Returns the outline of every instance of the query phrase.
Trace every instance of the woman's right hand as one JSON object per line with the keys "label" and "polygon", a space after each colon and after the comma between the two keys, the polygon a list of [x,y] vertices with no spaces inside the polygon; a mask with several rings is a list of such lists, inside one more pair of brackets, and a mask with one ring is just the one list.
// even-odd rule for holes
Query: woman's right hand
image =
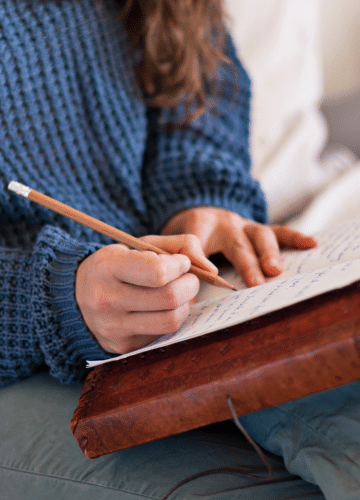
{"label": "woman's right hand", "polygon": [[178,235],[174,236],[157,236],[143,238],[154,245],[159,246],[174,255],[155,254],[154,252],[132,250],[121,244],[115,244],[103,247],[82,261],[78,267],[75,286],[75,297],[85,322],[99,343],[106,351],[114,353],[126,353],[144,346],[159,336],[174,332],[180,327],[188,315],[191,301],[196,297],[199,289],[199,280],[195,275],[188,273],[191,263],[189,258],[193,257],[207,269],[216,272],[216,268],[208,261],[203,253],[199,240],[194,235]]}

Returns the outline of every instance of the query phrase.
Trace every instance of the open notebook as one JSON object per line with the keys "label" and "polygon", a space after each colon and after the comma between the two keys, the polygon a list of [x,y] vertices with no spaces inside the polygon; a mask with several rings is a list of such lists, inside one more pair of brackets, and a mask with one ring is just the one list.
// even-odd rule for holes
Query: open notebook
{"label": "open notebook", "polygon": [[108,360],[88,361],[88,368],[92,367],[179,342],[232,326],[280,309],[335,289],[344,287],[360,279],[360,217],[315,234],[319,243],[316,248],[304,251],[286,249],[281,252],[284,270],[280,276],[268,279],[266,284],[251,288],[246,288],[242,280],[233,268],[222,269],[220,275],[235,287],[239,291],[235,292],[215,287],[203,282],[196,302],[191,308],[189,316],[177,332],[159,338],[144,348]]}

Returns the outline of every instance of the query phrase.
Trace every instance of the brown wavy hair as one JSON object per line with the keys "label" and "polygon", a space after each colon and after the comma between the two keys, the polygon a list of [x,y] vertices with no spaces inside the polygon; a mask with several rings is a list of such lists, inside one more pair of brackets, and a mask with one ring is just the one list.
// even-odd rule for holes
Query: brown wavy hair
{"label": "brown wavy hair", "polygon": [[186,112],[185,125],[202,114],[208,106],[206,97],[209,92],[211,79],[220,63],[231,64],[224,54],[224,47],[226,35],[224,25],[224,9],[222,0],[119,0],[123,5],[123,14],[131,37],[135,44],[142,49],[143,56],[138,69],[138,76],[145,95],[150,105],[160,108],[172,108],[179,104],[184,104]]}

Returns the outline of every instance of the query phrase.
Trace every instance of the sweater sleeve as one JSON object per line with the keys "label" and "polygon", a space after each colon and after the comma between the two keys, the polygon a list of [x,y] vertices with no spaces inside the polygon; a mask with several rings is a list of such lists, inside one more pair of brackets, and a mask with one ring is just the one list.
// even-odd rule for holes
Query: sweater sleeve
{"label": "sweater sleeve", "polygon": [[233,211],[246,218],[263,222],[267,221],[265,200],[259,185],[250,175],[249,136],[250,98],[250,79],[237,57],[232,40],[228,38],[225,52],[233,66],[224,65],[219,73],[218,92],[212,103],[216,109],[210,109],[201,117],[185,128],[176,128],[172,132],[160,122],[173,122],[181,116],[181,107],[170,112],[154,110],[149,110],[149,138],[144,171],[144,189],[152,225],[152,232],[158,232],[174,214],[186,208],[203,205],[222,207]]}
{"label": "sweater sleeve", "polygon": [[67,384],[79,382],[86,376],[85,360],[110,358],[111,356],[101,349],[84,322],[75,300],[74,293],[75,272],[80,261],[101,246],[97,244],[81,244],[70,238],[66,232],[51,226],[46,226],[40,233],[32,251],[0,248],[0,385],[3,386],[31,375],[44,365],[50,367],[50,374]]}

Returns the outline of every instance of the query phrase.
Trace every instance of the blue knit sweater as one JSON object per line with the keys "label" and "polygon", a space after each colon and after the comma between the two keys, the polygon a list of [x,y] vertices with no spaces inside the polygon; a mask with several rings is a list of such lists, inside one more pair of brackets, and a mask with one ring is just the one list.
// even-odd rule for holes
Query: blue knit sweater
{"label": "blue knit sweater", "polygon": [[[84,360],[110,357],[99,346],[84,323],[74,298],[74,282],[77,265],[83,258],[110,241],[100,235],[8,191],[8,181],[16,180],[136,236],[158,232],[167,220],[178,211],[190,206],[207,205],[225,207],[245,217],[265,221],[265,202],[258,185],[249,174],[250,163],[248,142],[250,83],[247,75],[237,59],[231,41],[227,45],[227,52],[236,69],[224,68],[221,75],[223,82],[215,105],[224,112],[217,115],[210,112],[187,128],[171,132],[159,123],[160,112],[145,107],[135,75],[133,51],[115,5],[91,0],[0,0],[0,340],[0,386],[28,376],[47,364],[51,374],[65,383],[73,383],[82,379],[86,373]],[[173,120],[179,110],[162,112],[161,120]]]}

